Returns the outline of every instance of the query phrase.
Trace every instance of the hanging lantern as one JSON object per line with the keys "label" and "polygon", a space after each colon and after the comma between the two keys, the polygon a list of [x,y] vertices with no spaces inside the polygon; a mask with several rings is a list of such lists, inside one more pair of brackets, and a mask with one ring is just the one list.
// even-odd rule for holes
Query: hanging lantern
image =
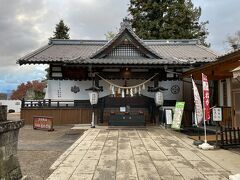
{"label": "hanging lantern", "polygon": [[145,90],[145,84],[143,84],[142,87],[143,90]]}
{"label": "hanging lantern", "polygon": [[156,92],[155,97],[155,101],[156,105],[163,105],[164,100],[163,99],[163,93],[161,92]]}
{"label": "hanging lantern", "polygon": [[141,92],[141,87],[140,85],[138,91],[140,95]]}
{"label": "hanging lantern", "polygon": [[89,92],[89,96],[91,105],[97,104],[98,100],[98,93],[96,92]]}
{"label": "hanging lantern", "polygon": [[123,88],[121,94],[122,98],[126,97],[125,96],[125,93]]}
{"label": "hanging lantern", "polygon": [[129,89],[126,89],[126,93],[128,96],[129,92]]}

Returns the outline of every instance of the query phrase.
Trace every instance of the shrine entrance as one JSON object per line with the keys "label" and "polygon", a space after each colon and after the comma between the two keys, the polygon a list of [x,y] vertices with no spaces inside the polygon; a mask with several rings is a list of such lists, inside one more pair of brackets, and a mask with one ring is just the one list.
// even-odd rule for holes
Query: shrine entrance
{"label": "shrine entrance", "polygon": [[147,124],[151,124],[155,123],[156,107],[155,103],[153,98],[151,98],[144,96],[138,95],[140,96],[128,97],[118,97],[108,96],[100,99],[101,104],[100,111],[100,119],[99,123],[102,124],[112,126],[144,126]]}

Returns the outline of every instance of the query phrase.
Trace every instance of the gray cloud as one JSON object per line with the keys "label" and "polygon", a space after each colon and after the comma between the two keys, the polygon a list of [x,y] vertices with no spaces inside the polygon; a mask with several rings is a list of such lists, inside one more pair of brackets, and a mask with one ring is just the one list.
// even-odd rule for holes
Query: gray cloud
{"label": "gray cloud", "polygon": [[193,0],[194,4],[202,7],[202,13],[201,20],[204,21],[209,20],[208,28],[210,33],[208,37],[208,40],[211,44],[211,48],[212,48],[216,51],[223,53],[230,50],[230,48],[226,42],[227,36],[232,35],[237,31],[240,30],[240,21],[238,21],[240,14],[239,8],[240,4],[240,0],[232,0],[228,1],[224,0]]}
{"label": "gray cloud", "polygon": [[[16,64],[16,60],[22,56],[48,43],[48,38],[52,36],[55,25],[62,18],[70,28],[70,35],[72,39],[105,39],[104,34],[109,31],[117,31],[121,20],[128,14],[127,9],[130,0],[53,0],[49,1],[45,0],[0,0],[0,37],[1,41],[0,46],[0,70],[1,74],[0,81],[0,91],[9,88],[15,88],[19,83],[35,79],[40,79],[44,77],[45,73],[40,66],[20,66]],[[212,49],[222,52],[227,51],[229,47],[224,43],[227,36],[233,34],[240,29],[238,18],[240,17],[239,4],[239,0],[233,0],[229,1],[223,0],[193,0],[194,4],[202,7],[202,21],[209,20],[208,28],[210,33],[208,40],[212,45]]]}

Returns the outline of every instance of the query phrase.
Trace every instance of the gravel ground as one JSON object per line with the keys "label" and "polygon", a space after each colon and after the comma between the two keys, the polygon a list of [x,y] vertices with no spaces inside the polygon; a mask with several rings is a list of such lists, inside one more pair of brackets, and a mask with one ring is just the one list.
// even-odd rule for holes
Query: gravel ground
{"label": "gravel ground", "polygon": [[[19,135],[18,150],[18,158],[20,163],[21,169],[23,176],[27,176],[26,180],[27,179],[36,180],[42,180],[47,178],[52,172],[49,168],[62,153],[69,147],[82,135],[84,130],[72,130],[73,125],[59,126],[54,126],[54,131],[50,132],[41,130],[34,130],[31,125],[26,125],[20,129]],[[8,115],[8,120],[16,120],[20,118],[19,113],[12,113]]]}

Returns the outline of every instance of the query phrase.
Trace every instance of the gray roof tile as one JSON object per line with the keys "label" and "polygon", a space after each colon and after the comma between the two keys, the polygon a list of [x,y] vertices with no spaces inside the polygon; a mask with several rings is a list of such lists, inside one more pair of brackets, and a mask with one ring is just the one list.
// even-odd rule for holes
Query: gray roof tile
{"label": "gray roof tile", "polygon": [[130,60],[137,64],[161,64],[170,63],[180,64],[198,62],[210,62],[216,60],[217,55],[208,48],[199,45],[193,40],[142,40],[148,48],[152,50],[164,59],[147,59],[139,59],[90,59],[91,56],[102,48],[108,41],[100,40],[52,40],[50,44],[39,49],[19,59],[18,62],[20,64],[38,64],[43,63],[48,64],[53,62],[82,63],[106,63],[104,64],[111,63],[126,64],[130,62]]}
{"label": "gray roof tile", "polygon": [[134,59],[129,59],[124,58],[120,59],[88,59],[80,60],[65,61],[66,63],[77,64],[120,64],[124,65],[129,64],[190,64],[190,62],[186,62],[176,61],[169,59],[150,59],[146,58]]}

